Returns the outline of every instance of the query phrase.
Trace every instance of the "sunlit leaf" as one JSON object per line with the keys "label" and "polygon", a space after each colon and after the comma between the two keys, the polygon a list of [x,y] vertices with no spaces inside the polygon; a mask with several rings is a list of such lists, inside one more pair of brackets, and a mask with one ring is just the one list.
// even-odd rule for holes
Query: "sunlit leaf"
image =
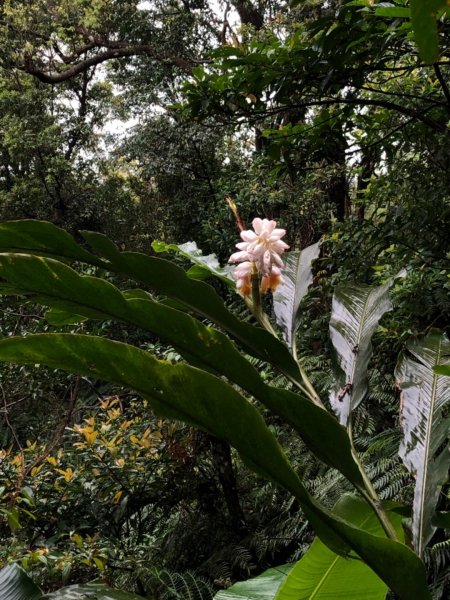
{"label": "sunlit leaf", "polygon": [[421,556],[426,545],[431,538],[436,528],[433,524],[434,513],[442,485],[447,480],[450,463],[450,419],[448,412],[450,401],[450,377],[434,373],[433,368],[443,363],[450,365],[450,342],[444,334],[434,332],[425,337],[409,344],[396,369],[396,379],[402,391],[401,400],[401,417],[400,422],[403,432],[403,438],[399,453],[405,465],[414,476],[415,484],[412,525],[413,542],[416,552]]}

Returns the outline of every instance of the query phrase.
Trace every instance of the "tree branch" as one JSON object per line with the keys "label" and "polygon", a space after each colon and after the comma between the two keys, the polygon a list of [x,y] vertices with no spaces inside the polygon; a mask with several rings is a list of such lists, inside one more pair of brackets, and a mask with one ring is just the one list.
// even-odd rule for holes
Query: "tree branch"
{"label": "tree branch", "polygon": [[166,52],[158,52],[152,46],[146,45],[135,45],[137,46],[115,47],[109,48],[75,64],[61,72],[47,73],[36,65],[30,57],[19,69],[35,77],[42,82],[52,84],[60,83],[68,80],[86,71],[92,67],[112,59],[134,56],[147,56],[159,61],[171,64],[177,66],[185,72],[191,75],[194,62],[181,57],[173,56]]}
{"label": "tree branch", "polygon": [[440,84],[445,97],[447,101],[447,110],[450,111],[450,91],[445,81],[439,66],[436,62],[433,66],[434,68],[435,73]]}

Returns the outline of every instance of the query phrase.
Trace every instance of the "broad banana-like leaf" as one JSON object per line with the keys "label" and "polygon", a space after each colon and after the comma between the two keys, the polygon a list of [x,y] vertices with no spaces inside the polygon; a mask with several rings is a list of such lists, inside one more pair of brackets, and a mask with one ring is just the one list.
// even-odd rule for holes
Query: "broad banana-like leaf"
{"label": "broad banana-like leaf", "polygon": [[442,484],[447,480],[450,463],[450,419],[448,412],[450,405],[450,377],[434,373],[433,368],[444,363],[450,365],[450,342],[444,334],[433,332],[426,337],[410,343],[400,360],[396,370],[396,379],[401,390],[401,424],[403,435],[399,453],[407,469],[414,475],[415,483],[412,523],[413,546],[420,557],[426,545],[431,538],[436,528],[433,524],[435,510]]}
{"label": "broad banana-like leaf", "polygon": [[249,354],[270,363],[291,379],[301,383],[302,379],[297,364],[284,344],[267,331],[240,320],[226,308],[223,301],[211,286],[202,281],[198,281],[189,277],[181,268],[167,260],[134,252],[120,252],[116,245],[103,234],[92,232],[81,232],[97,255],[92,254],[77,244],[68,233],[50,223],[31,220],[23,220],[0,223],[0,250],[52,257],[58,259],[84,262],[133,279],[147,286],[155,292],[176,300],[197,314],[207,318],[227,331]]}
{"label": "broad banana-like leaf", "polygon": [[390,283],[377,287],[353,284],[337,288],[333,297],[330,325],[330,337],[336,353],[338,363],[340,368],[335,386],[330,395],[330,402],[342,425],[347,426],[350,418],[351,412],[361,403],[368,391],[367,374],[368,364],[372,351],[371,340],[381,318],[392,306],[389,297],[389,291]]}
{"label": "broad banana-like leaf", "polygon": [[230,287],[235,288],[235,282],[231,275],[232,269],[229,265],[225,267],[221,267],[217,257],[215,254],[204,255],[201,249],[200,250],[195,242],[187,242],[183,244],[167,244],[164,242],[157,240],[152,243],[152,249],[157,253],[173,251],[183,256],[191,261],[195,266],[187,272],[189,276],[197,279],[204,279],[213,275],[225,282]]}
{"label": "broad banana-like leaf", "polygon": [[206,326],[191,316],[154,301],[147,293],[137,290],[122,292],[112,284],[99,278],[80,275],[70,267],[54,259],[18,254],[0,254],[0,275],[11,283],[15,283],[17,292],[54,307],[51,311],[51,321],[59,326],[75,321],[60,310],[62,306],[77,316],[77,322],[89,317],[127,322],[151,332],[172,345],[193,365],[213,370],[223,375],[254,396],[274,412],[285,419],[294,427],[317,457],[340,471],[360,490],[365,486],[358,466],[353,457],[351,445],[347,433],[328,412],[319,407],[308,399],[286,390],[279,389],[265,385],[258,372],[235,347],[225,335],[214,328]]}
{"label": "broad banana-like leaf", "polygon": [[285,267],[283,270],[283,280],[273,295],[273,306],[277,322],[283,332],[284,337],[291,351],[295,349],[295,335],[299,326],[300,316],[300,303],[306,294],[313,279],[312,272],[312,262],[319,257],[320,250],[320,244],[318,242],[300,251],[293,251],[286,254],[284,259]]}
{"label": "broad banana-like leaf", "polygon": [[[274,600],[331,600],[335,598],[341,598],[347,600],[384,600],[387,592],[387,585],[366,565],[358,559],[340,556],[334,553],[316,538],[307,552],[295,565],[279,588]],[[384,535],[380,524],[369,505],[362,499],[353,495],[347,494],[341,498],[333,510],[333,513],[344,518],[349,522],[374,535]],[[390,513],[391,520],[400,538],[402,537],[402,515]]]}
{"label": "broad banana-like leaf", "polygon": [[56,591],[42,597],[42,600],[85,600],[89,599],[96,600],[144,600],[144,598],[133,593],[117,590],[110,587],[105,584],[97,582],[90,582],[85,584],[73,585],[68,586]]}
{"label": "broad banana-like leaf", "polygon": [[22,568],[15,564],[11,564],[0,570],[0,596],[1,600],[41,600],[42,596],[42,592],[40,590]]}
{"label": "broad banana-like leaf", "polygon": [[296,497],[317,534],[328,547],[339,553],[347,553],[352,548],[385,582],[403,600],[430,600],[423,563],[411,550],[401,543],[373,535],[349,524],[344,520],[332,514],[311,497],[292,468],[281,448],[256,408],[224,381],[208,373],[183,364],[172,364],[158,360],[142,350],[125,344],[91,336],[70,334],[41,334],[20,338],[5,338],[0,341],[0,360],[24,364],[42,364],[117,383],[131,388],[152,401],[152,407],[156,414],[164,418],[175,418],[199,427],[229,442],[253,470],[288,490]]}
{"label": "broad banana-like leaf", "polygon": [[281,584],[285,581],[286,577],[293,567],[293,564],[289,564],[269,569],[257,576],[245,581],[238,582],[224,590],[221,590],[215,595],[214,600],[272,600],[275,598],[277,591]]}

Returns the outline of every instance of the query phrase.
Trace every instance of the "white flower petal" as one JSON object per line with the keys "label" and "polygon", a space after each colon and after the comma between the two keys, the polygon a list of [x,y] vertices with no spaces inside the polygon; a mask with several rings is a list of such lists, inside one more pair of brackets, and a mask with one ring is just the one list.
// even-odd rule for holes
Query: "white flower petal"
{"label": "white flower petal", "polygon": [[241,239],[242,239],[247,242],[251,242],[257,239],[258,236],[257,235],[254,231],[250,230],[243,230],[245,231],[241,231],[240,235]]}
{"label": "white flower petal", "polygon": [[263,228],[263,224],[266,219],[264,219],[264,221],[257,217],[253,219],[252,224],[253,228],[256,233],[257,234],[261,234],[262,228]]}
{"label": "white flower petal", "polygon": [[279,255],[277,253],[273,253],[272,256],[273,262],[281,268],[282,268],[285,266]]}
{"label": "white flower petal", "polygon": [[279,254],[283,253],[285,249],[286,251],[290,247],[284,242],[280,240],[279,240],[272,243],[271,244],[271,250]]}
{"label": "white flower petal", "polygon": [[249,244],[249,242],[241,242],[236,244],[236,247],[241,250],[246,250]]}
{"label": "white flower petal", "polygon": [[282,237],[286,234],[286,230],[284,229],[273,229],[272,233],[271,231],[270,241],[276,241],[276,239],[280,239]]}
{"label": "white flower petal", "polygon": [[248,252],[246,251],[242,251],[232,254],[228,260],[228,262],[237,262],[246,261],[250,259],[251,258]]}

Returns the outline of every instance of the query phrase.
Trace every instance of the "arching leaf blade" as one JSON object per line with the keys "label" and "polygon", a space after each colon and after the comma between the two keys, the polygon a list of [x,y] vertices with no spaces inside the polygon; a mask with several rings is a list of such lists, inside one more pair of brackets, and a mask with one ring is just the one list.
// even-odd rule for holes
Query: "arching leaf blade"
{"label": "arching leaf blade", "polygon": [[290,349],[294,346],[295,335],[299,325],[300,317],[300,303],[306,294],[313,279],[312,272],[312,263],[320,255],[320,243],[318,242],[300,251],[292,251],[283,256],[285,264],[283,271],[282,283],[280,284],[273,295],[273,306],[277,322],[281,328],[285,339]]}
{"label": "arching leaf blade", "polygon": [[424,566],[415,554],[405,546],[397,542],[369,534],[332,515],[310,496],[288,462],[278,443],[255,408],[225,382],[203,371],[181,364],[174,365],[156,359],[144,351],[122,343],[85,335],[67,334],[40,334],[21,338],[8,338],[0,340],[0,360],[24,364],[43,364],[124,385],[151,399],[153,410],[162,417],[179,419],[197,426],[229,442],[255,471],[290,491],[298,500],[319,537],[331,548],[340,553],[351,546],[402,600],[428,600],[430,595],[427,589]]}
{"label": "arching leaf blade", "polygon": [[[384,600],[387,592],[387,586],[366,564],[354,558],[343,557],[333,553],[317,537],[304,556],[297,562],[280,587],[274,600],[329,600],[335,597],[350,600]],[[374,535],[384,536],[383,531],[374,513],[365,501],[358,497],[346,494],[337,504],[333,510],[334,514],[341,516],[361,529]],[[391,519],[399,536],[402,537],[402,516],[391,514]]]}
{"label": "arching leaf blade", "polygon": [[294,565],[288,564],[269,569],[257,576],[245,581],[240,581],[234,584],[225,590],[221,590],[215,595],[214,600],[274,600],[278,589]]}
{"label": "arching leaf blade", "polygon": [[7,222],[0,224],[0,250],[22,252],[29,254],[79,261],[104,268],[112,272],[134,279],[159,294],[168,296],[199,315],[209,319],[224,329],[250,354],[272,364],[288,377],[300,382],[301,378],[298,366],[283,343],[266,331],[240,320],[229,311],[222,300],[212,287],[202,281],[191,279],[181,268],[167,260],[133,252],[120,252],[116,245],[104,235],[96,232],[82,232],[84,237],[98,256],[86,251],[66,232],[50,223],[31,220]]}
{"label": "arching leaf blade", "polygon": [[432,332],[427,337],[411,342],[397,365],[396,380],[402,391],[401,402],[401,426],[404,433],[399,453],[407,469],[414,474],[415,481],[412,523],[413,545],[420,557],[426,545],[431,538],[436,528],[434,524],[435,510],[442,484],[447,480],[450,463],[450,418],[446,416],[450,402],[450,377],[433,372],[437,365],[450,364],[450,342],[445,335],[438,332]]}
{"label": "arching leaf blade", "polygon": [[[99,278],[80,275],[70,267],[53,259],[17,254],[0,255],[0,274],[28,295],[35,294],[34,300],[54,307],[49,313],[57,326],[88,318],[111,319],[130,323],[154,334],[173,345],[188,362],[224,375],[259,400],[274,412],[290,423],[320,460],[339,470],[358,488],[364,488],[364,482],[357,464],[353,457],[351,445],[346,431],[329,413],[306,398],[289,391],[269,386],[264,383],[258,372],[223,333],[202,323],[193,317],[152,300],[150,296],[142,292],[122,292],[111,283]],[[81,316],[69,318],[68,313]]]}
{"label": "arching leaf blade", "polygon": [[17,221],[9,221],[0,223],[0,249],[4,252],[24,252],[44,256],[51,256],[57,258],[63,257],[69,259],[76,260],[99,266],[104,266],[103,261],[77,244],[71,235],[64,230],[48,222],[24,219]]}
{"label": "arching leaf blade", "polygon": [[381,318],[386,312],[393,309],[389,298],[390,281],[382,286],[372,287],[359,284],[354,284],[338,287],[335,291],[333,298],[330,325],[330,336],[336,355],[339,367],[335,385],[330,395],[330,402],[341,423],[347,426],[352,410],[360,404],[368,392],[367,373],[368,365],[372,351],[371,340]]}

